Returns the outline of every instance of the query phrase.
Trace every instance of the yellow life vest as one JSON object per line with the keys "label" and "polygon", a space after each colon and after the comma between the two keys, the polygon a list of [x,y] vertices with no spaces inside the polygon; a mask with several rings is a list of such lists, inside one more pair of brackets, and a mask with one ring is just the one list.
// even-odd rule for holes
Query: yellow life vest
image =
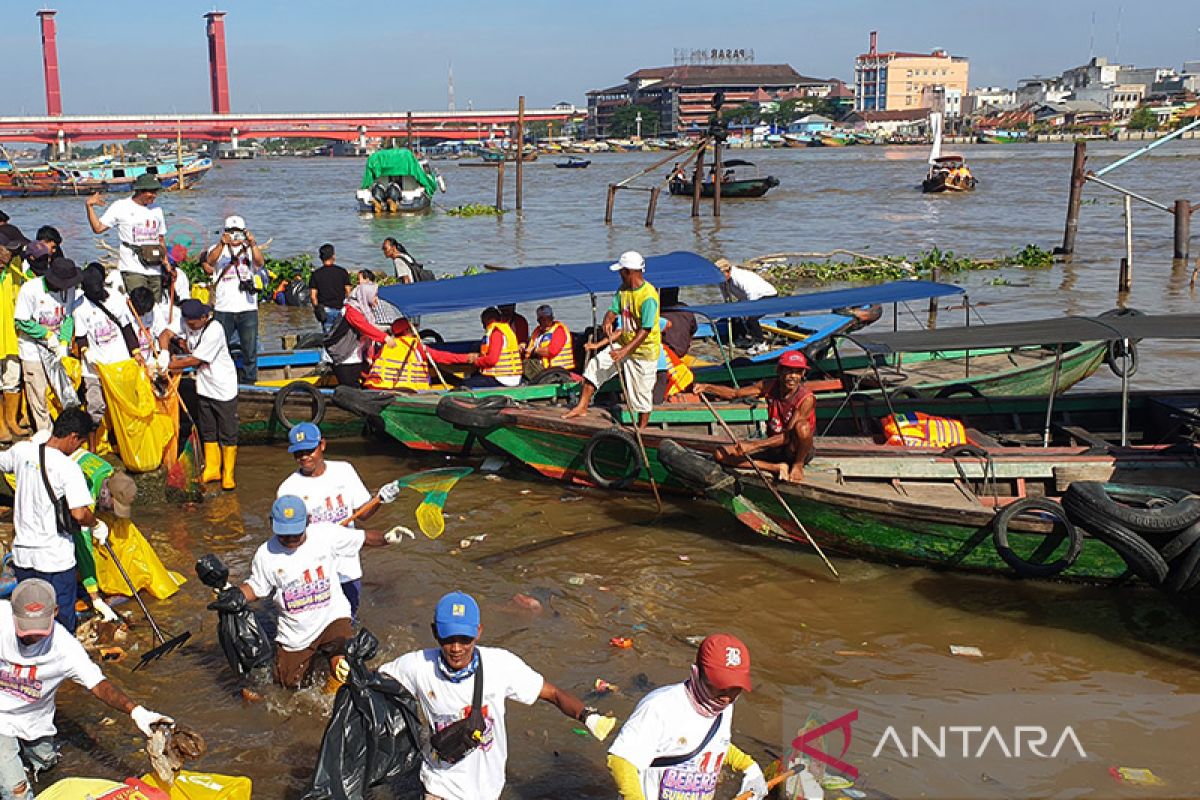
{"label": "yellow life vest", "polygon": [[419,339],[414,336],[403,336],[395,338],[395,343],[384,347],[363,382],[364,387],[374,389],[430,389],[431,383],[430,367],[419,345]]}
{"label": "yellow life vest", "polygon": [[520,349],[517,337],[511,326],[502,322],[495,322],[488,325],[483,338],[480,351],[481,355],[485,354],[493,331],[497,330],[501,332],[504,342],[501,354],[495,366],[482,368],[480,372],[485,375],[495,377],[511,377],[524,375]]}
{"label": "yellow life vest", "polygon": [[667,371],[668,380],[665,398],[669,398],[686,390],[691,386],[694,380],[694,376],[688,365],[668,346],[664,344],[662,348],[668,364]]}
{"label": "yellow life vest", "polygon": [[558,367],[571,371],[576,370],[576,362],[570,332],[563,323],[556,321],[549,328],[542,330],[539,326],[531,336],[534,348],[549,347],[556,332],[560,329],[566,334],[566,343],[559,353],[551,358],[539,357],[542,366],[546,368]]}
{"label": "yellow life vest", "polygon": [[943,448],[971,443],[961,421],[929,415],[919,412],[892,415],[884,419],[883,426],[888,445],[898,446]]}
{"label": "yellow life vest", "polygon": [[631,357],[644,361],[657,361],[661,352],[661,334],[657,312],[654,319],[646,320],[640,318],[641,309],[646,300],[653,299],[657,306],[659,299],[658,290],[648,282],[644,282],[637,290],[620,290],[617,295],[617,304],[620,320],[620,333],[617,341],[623,346],[629,344],[643,327],[649,329],[647,336],[633,353]]}

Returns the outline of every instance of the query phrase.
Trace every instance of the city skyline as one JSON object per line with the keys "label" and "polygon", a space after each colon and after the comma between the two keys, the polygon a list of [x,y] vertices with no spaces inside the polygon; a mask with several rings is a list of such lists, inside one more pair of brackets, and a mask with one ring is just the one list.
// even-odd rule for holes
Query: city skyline
{"label": "city skyline", "polygon": [[[399,12],[395,6],[373,1],[356,4],[354,15],[331,16],[329,7],[314,2],[226,2],[231,105],[233,112],[433,110],[447,107],[447,70],[453,64],[458,109],[512,107],[521,93],[534,108],[564,101],[583,107],[585,91],[613,84],[639,68],[671,64],[674,48],[753,48],[758,63],[788,63],[804,75],[852,81],[854,56],[867,50],[869,31],[879,30],[879,49],[928,52],[938,47],[971,59],[970,86],[1014,86],[1020,78],[1057,73],[1094,55],[1141,66],[1180,67],[1184,60],[1200,58],[1200,12],[1194,3],[1166,0],[1150,16],[1120,2],[1047,4],[1021,0],[994,7],[947,8],[947,4],[921,0],[899,8],[874,0],[818,16],[797,2],[734,10],[710,0],[643,6],[621,0],[607,5],[605,15],[537,0],[511,10],[469,0],[457,4],[453,18],[426,7]],[[138,14],[142,7],[123,1],[103,5],[67,0],[56,5],[64,113],[204,113],[210,108],[203,15],[212,4],[184,2],[158,8],[153,20]],[[10,10],[0,40],[10,64],[4,115],[45,114],[40,43],[35,3]]]}

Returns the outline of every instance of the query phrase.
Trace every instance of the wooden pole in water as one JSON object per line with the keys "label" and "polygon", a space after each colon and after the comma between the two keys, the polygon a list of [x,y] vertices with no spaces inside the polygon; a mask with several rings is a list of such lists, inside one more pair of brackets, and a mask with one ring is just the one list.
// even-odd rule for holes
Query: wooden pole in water
{"label": "wooden pole in water", "polygon": [[1189,257],[1191,207],[1188,201],[1183,199],[1176,199],[1174,206],[1174,258],[1186,262]]}
{"label": "wooden pole in water", "polygon": [[1060,255],[1069,256],[1073,255],[1078,225],[1079,212],[1083,187],[1086,181],[1086,141],[1075,141],[1073,163],[1069,191],[1068,206],[1063,243],[1056,253]]}
{"label": "wooden pole in water", "polygon": [[525,96],[521,95],[518,100],[518,114],[516,144],[516,170],[515,207],[517,211],[521,211],[523,206],[523,150],[525,129],[524,125],[525,103]]}
{"label": "wooden pole in water", "polygon": [[1122,293],[1130,291],[1132,283],[1133,259],[1132,220],[1132,198],[1126,193],[1124,199],[1125,245],[1125,256],[1122,260],[1119,280],[1118,291]]}
{"label": "wooden pole in water", "polygon": [[[937,324],[938,302],[936,298],[932,297],[929,299],[927,328],[931,329],[935,329]],[[940,279],[940,269],[936,266],[931,269],[930,280],[937,283]]]}
{"label": "wooden pole in water", "polygon": [[661,186],[656,186],[651,189],[645,224],[646,227],[653,227],[657,204],[661,190]]}
{"label": "wooden pole in water", "polygon": [[702,192],[701,188],[704,164],[705,151],[707,147],[708,143],[707,139],[701,141],[697,157],[695,170],[693,174],[693,199],[691,213],[692,218],[700,216],[700,204]]}
{"label": "wooden pole in water", "polygon": [[185,188],[185,181],[183,169],[182,144],[181,133],[181,122],[179,127],[177,127],[177,188],[181,193]]}
{"label": "wooden pole in water", "polygon": [[496,195],[495,207],[497,211],[503,211],[503,191],[505,164],[503,157],[497,164],[497,172]]}
{"label": "wooden pole in water", "polygon": [[609,184],[608,189],[605,216],[605,224],[611,224],[612,220],[615,202],[615,198],[618,187],[616,184]]}
{"label": "wooden pole in water", "polygon": [[406,148],[407,146],[410,150],[412,146],[412,112],[408,111],[406,114]]}
{"label": "wooden pole in water", "polygon": [[714,177],[713,210],[713,216],[719,218],[721,214],[720,204],[721,200],[722,158],[722,145],[721,140],[717,139],[714,146],[714,160],[713,173]]}

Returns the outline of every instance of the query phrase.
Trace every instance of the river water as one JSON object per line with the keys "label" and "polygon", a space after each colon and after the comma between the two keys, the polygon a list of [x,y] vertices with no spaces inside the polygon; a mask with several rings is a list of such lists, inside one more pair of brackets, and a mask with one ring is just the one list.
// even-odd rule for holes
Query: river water
{"label": "river water", "polygon": [[[429,644],[428,625],[437,596],[456,587],[476,593],[484,608],[485,642],[513,649],[559,686],[584,695],[599,677],[621,686],[617,693],[591,701],[625,718],[648,688],[683,679],[695,649],[688,639],[721,629],[739,633],[751,649],[756,690],[737,703],[734,740],[765,764],[780,753],[815,704],[826,719],[857,708],[862,717],[846,758],[862,769],[861,787],[894,797],[1184,797],[1200,793],[1192,746],[1200,732],[1200,649],[1194,608],[1176,606],[1154,593],[973,578],[839,559],[840,583],[830,579],[816,555],[761,540],[701,504],[671,504],[657,521],[648,498],[571,490],[508,467],[495,481],[473,473],[450,492],[445,536],[366,552],[363,623],[379,636],[386,659]],[[522,265],[603,259],[633,247],[652,254],[680,249],[737,259],[773,252],[850,250],[912,254],[934,246],[980,257],[998,257],[1032,242],[1048,248],[1060,242],[1071,156],[1070,145],[966,147],[981,188],[969,197],[922,196],[924,150],[871,147],[737,152],[782,181],[763,201],[726,202],[721,220],[688,218],[688,199],[662,197],[654,231],[642,227],[646,194],[621,194],[613,227],[603,225],[604,187],[649,165],[657,154],[598,154],[589,170],[556,170],[548,157],[526,167],[524,216],[460,219],[443,214],[400,220],[361,218],[352,209],[361,160],[288,160],[222,163],[195,192],[162,198],[170,223],[214,234],[225,214],[236,213],[281,257],[334,241],[344,267],[379,266],[378,242],[392,234],[436,272],[449,275],[483,263]],[[134,675],[128,661],[107,671],[137,699],[201,730],[211,748],[200,769],[251,776],[257,798],[297,797],[311,771],[329,701],[312,689],[294,696],[265,686],[263,702],[244,706],[217,648],[207,589],[192,579],[174,599],[151,604],[167,632],[193,631],[189,647]],[[1049,269],[970,273],[961,281],[987,321],[1103,311],[1116,305],[1116,267],[1123,250],[1120,198],[1089,186],[1074,263]],[[241,577],[266,535],[269,500],[293,464],[284,447],[244,447],[238,465],[239,489],[186,509],[158,504],[136,509],[135,517],[166,563],[190,576],[197,556],[214,551]],[[543,704],[510,709],[509,798],[612,797],[602,746],[572,732],[573,724]],[[880,719],[896,725],[1008,725],[1043,725],[1052,743],[1071,725],[1087,757],[1067,748],[1056,758],[998,758],[995,746],[983,759],[872,759]],[[96,725],[104,710],[72,689],[59,702],[66,761],[57,774],[122,776],[143,770],[130,724]],[[1194,311],[1187,269],[1171,265],[1171,218],[1140,205],[1135,216],[1135,288],[1126,303],[1144,310]],[[1115,172],[1113,178],[1162,201],[1197,196],[1200,147],[1174,144]],[[331,444],[329,456],[352,460],[370,487],[447,460],[409,456],[384,443],[345,439]],[[80,200],[8,201],[3,208],[29,233],[43,222],[60,226],[73,256],[94,252]],[[1146,342],[1136,388],[1195,386],[1194,346]],[[449,192],[436,198],[444,206],[493,200],[496,173],[442,162]],[[271,308],[262,315],[267,337],[316,326],[306,311]],[[418,498],[412,494],[384,510],[373,525],[410,524]],[[1111,777],[1113,767],[1152,769],[1165,785],[1139,788]],[[474,315],[431,321],[450,335],[476,335]],[[1093,169],[1133,148],[1101,142],[1090,148]],[[596,530],[533,553],[502,555],[528,542]],[[563,301],[560,315],[579,325],[590,315],[586,305]],[[951,655],[950,645],[978,646],[982,659]],[[518,592],[541,600],[536,613],[512,600]],[[612,636],[631,636],[633,650],[610,648]],[[1097,374],[1085,388],[1115,386],[1108,374]],[[719,796],[733,796],[737,781],[725,782]]]}

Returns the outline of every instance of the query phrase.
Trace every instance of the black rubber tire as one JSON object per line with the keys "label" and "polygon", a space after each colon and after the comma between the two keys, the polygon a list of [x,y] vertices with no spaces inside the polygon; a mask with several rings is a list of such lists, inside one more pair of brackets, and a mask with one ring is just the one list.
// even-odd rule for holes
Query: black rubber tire
{"label": "black rubber tire", "polygon": [[[1163,585],[1163,590],[1170,594],[1177,594],[1188,590],[1200,582],[1200,541],[1195,541],[1175,559],[1171,562],[1168,575]],[[1189,531],[1200,526],[1192,526]]]}
{"label": "black rubber tire", "polygon": [[969,457],[979,459],[984,459],[988,458],[988,454],[986,450],[976,445],[968,444],[950,446],[937,455],[946,458]]}
{"label": "black rubber tire", "polygon": [[454,396],[447,394],[439,400],[436,411],[439,418],[460,428],[477,431],[488,430],[500,424],[502,410],[514,405],[514,400],[506,395],[491,395],[476,399]]}
{"label": "black rubber tire", "polygon": [[293,282],[289,284],[285,294],[286,305],[296,307],[311,306],[311,295],[306,285],[299,282]]}
{"label": "black rubber tire", "polygon": [[435,330],[430,328],[420,330],[418,335],[422,342],[427,343],[440,344],[444,343],[444,338]]}
{"label": "black rubber tire", "polygon": [[[1105,362],[1115,376],[1122,378],[1131,377],[1137,372],[1138,364],[1137,344],[1139,340],[1131,340],[1128,353],[1123,342],[1118,340],[1109,342],[1105,357]],[[1131,308],[1111,309],[1098,316],[1102,317],[1144,316],[1144,312]],[[1128,368],[1123,364],[1127,358],[1129,363]]]}
{"label": "black rubber tire", "polygon": [[673,440],[668,439],[660,442],[657,449],[658,459],[672,476],[676,477],[689,488],[697,491],[704,492],[724,482],[730,476],[713,460],[682,446]]}
{"label": "black rubber tire", "polygon": [[972,384],[960,383],[944,386],[935,395],[935,399],[942,399],[951,397],[962,394],[974,398],[983,398],[984,396],[982,392]]}
{"label": "black rubber tire", "polygon": [[[605,489],[621,489],[633,482],[645,466],[635,435],[622,428],[614,427],[597,433],[591,437],[585,446],[582,455],[583,462],[589,476],[596,485]],[[600,445],[614,440],[625,446],[632,455],[621,476],[615,479],[601,475],[595,463],[596,451]]]}
{"label": "black rubber tire", "polygon": [[[1094,513],[1109,517],[1135,533],[1157,535],[1180,531],[1200,521],[1200,497],[1183,490],[1169,488],[1143,487],[1087,481],[1076,481],[1069,486],[1065,496],[1070,498],[1072,507],[1085,506]],[[1133,498],[1161,498],[1172,502],[1164,508],[1139,508],[1123,504],[1114,499],[1122,496]]]}
{"label": "black rubber tire", "polygon": [[1177,560],[1198,541],[1200,541],[1200,521],[1175,534],[1172,538],[1159,548],[1160,555],[1170,564]]}
{"label": "black rubber tire", "polygon": [[294,349],[315,349],[324,347],[324,335],[316,332],[301,335],[298,339]]}
{"label": "black rubber tire", "polygon": [[386,406],[390,405],[395,399],[395,395],[382,391],[339,385],[333,389],[332,401],[335,406],[364,418],[378,416]]}
{"label": "black rubber tire", "polygon": [[294,381],[279,389],[274,396],[273,411],[275,418],[290,431],[300,421],[293,421],[288,417],[285,409],[288,399],[294,394],[299,393],[310,398],[312,413],[311,417],[308,421],[318,425],[323,421],[326,410],[326,397],[313,385],[303,381]]}
{"label": "black rubber tire", "polygon": [[891,398],[896,399],[914,400],[921,399],[922,395],[918,390],[911,386],[901,386],[888,392]]}
{"label": "black rubber tire", "polygon": [[1111,517],[1090,506],[1080,504],[1077,499],[1080,495],[1067,493],[1063,498],[1063,505],[1072,521],[1083,528],[1094,537],[1102,541],[1118,553],[1133,573],[1155,587],[1161,586],[1166,578],[1169,570],[1167,563],[1155,548],[1142,537]]}
{"label": "black rubber tire", "polygon": [[[1074,563],[1082,549],[1082,536],[1065,511],[1057,502],[1044,498],[1024,498],[1006,506],[993,520],[993,543],[998,555],[1021,578],[1050,578],[1062,573]],[[1016,515],[1031,511],[1046,512],[1061,521],[1068,546],[1067,552],[1054,562],[1039,564],[1026,561],[1014,552],[1008,542],[1008,526]]]}
{"label": "black rubber tire", "polygon": [[576,379],[572,376],[570,372],[564,368],[558,367],[550,367],[545,370],[536,377],[531,384],[539,385],[568,384],[575,383]]}

